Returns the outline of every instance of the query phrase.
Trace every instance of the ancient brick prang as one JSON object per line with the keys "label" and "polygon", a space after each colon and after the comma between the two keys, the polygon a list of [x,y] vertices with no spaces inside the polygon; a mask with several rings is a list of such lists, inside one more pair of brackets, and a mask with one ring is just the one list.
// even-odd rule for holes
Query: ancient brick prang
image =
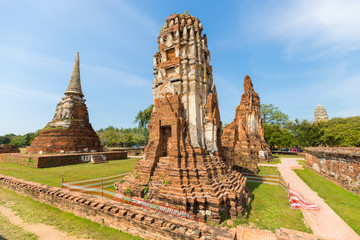
{"label": "ancient brick prang", "polygon": [[262,126],[260,107],[260,99],[257,93],[254,91],[252,82],[248,74],[244,79],[244,94],[242,95],[240,105],[236,107],[236,112],[234,121],[226,126],[223,131],[222,140],[223,146],[227,160],[230,165],[236,165],[247,169],[253,172],[257,172],[257,164],[259,160],[271,161],[272,157],[271,151],[264,138],[264,130]]}
{"label": "ancient brick prang", "polygon": [[326,109],[321,105],[319,103],[315,109],[314,114],[314,121],[315,123],[320,122],[325,122],[329,120],[329,119]]}
{"label": "ancient brick prang", "polygon": [[337,182],[341,185],[349,190],[360,194],[360,148],[326,147],[309,147],[305,149],[305,157],[307,164],[315,171],[321,174],[326,177],[331,179]]}
{"label": "ancient brick prang", "polygon": [[53,120],[47,124],[45,128],[40,131],[40,135],[34,139],[30,147],[26,148],[28,153],[57,153],[78,152],[103,151],[99,138],[93,129],[90,123],[87,109],[81,88],[79,62],[79,54],[77,53],[75,61],[74,68],[68,88],[65,93],[65,95],[57,106]]}
{"label": "ancient brick prang", "polygon": [[0,154],[3,153],[20,153],[20,152],[19,148],[13,145],[7,144],[1,144],[0,147]]}
{"label": "ancient brick prang", "polygon": [[150,135],[149,143],[145,150],[145,157],[137,163],[133,173],[119,181],[119,191],[156,201],[166,205],[184,208],[203,220],[209,218],[219,222],[222,216],[235,216],[242,213],[249,200],[248,191],[245,185],[247,180],[240,174],[231,171],[222,158],[221,132],[221,124],[216,91],[212,76],[212,69],[210,65],[210,54],[207,48],[206,36],[201,34],[203,27],[199,20],[193,16],[180,14],[174,14],[168,17],[158,39],[159,45],[159,52],[154,55],[154,73],[156,77],[153,86],[154,106],[151,122],[148,126]]}

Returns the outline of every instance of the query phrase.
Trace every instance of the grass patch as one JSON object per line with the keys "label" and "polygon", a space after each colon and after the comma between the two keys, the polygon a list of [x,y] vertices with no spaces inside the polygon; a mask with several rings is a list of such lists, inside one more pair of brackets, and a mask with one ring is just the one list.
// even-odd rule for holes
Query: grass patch
{"label": "grass patch", "polygon": [[98,224],[86,219],[78,217],[70,213],[65,212],[51,206],[35,201],[28,197],[23,196],[6,189],[0,188],[0,196],[1,194],[0,204],[3,205],[7,202],[11,202],[15,204],[12,208],[17,214],[20,217],[26,222],[31,223],[42,223],[48,225],[55,226],[56,229],[66,232],[70,235],[79,237],[103,240],[103,239],[112,240],[122,239],[123,240],[142,239],[109,227]]}
{"label": "grass patch", "polygon": [[311,229],[306,224],[303,216],[300,210],[292,210],[289,205],[288,198],[286,191],[279,186],[259,183],[248,182],[247,185],[253,196],[250,212],[248,218],[245,219],[240,217],[235,221],[235,225],[242,224],[248,225],[252,227],[269,230],[275,233],[275,229],[281,227],[288,228],[311,233]]}
{"label": "grass patch", "polygon": [[279,156],[274,156],[273,154],[273,161],[266,162],[268,161],[258,162],[261,164],[276,164],[281,163],[281,160]]}
{"label": "grass patch", "polygon": [[278,169],[275,167],[274,167],[258,166],[259,170],[258,175],[278,175],[279,173]]}
{"label": "grass patch", "polygon": [[106,163],[98,164],[86,163],[66,166],[49,168],[34,168],[26,166],[19,165],[11,163],[0,162],[0,173],[6,175],[18,178],[40,183],[48,185],[57,187],[61,187],[62,177],[67,181],[85,180],[88,179],[110,176],[132,171],[136,163],[139,158],[131,158],[123,160],[113,160]]}
{"label": "grass patch", "polygon": [[37,240],[38,238],[38,236],[37,235],[33,233],[27,232],[25,230],[18,226],[12,224],[6,217],[1,214],[0,215],[0,239],[17,240],[17,239],[28,240]]}
{"label": "grass patch", "polygon": [[28,153],[26,151],[26,147],[22,148],[19,148],[20,152],[21,153],[25,153],[23,154]]}
{"label": "grass patch", "polygon": [[299,177],[313,190],[318,193],[319,196],[324,199],[327,204],[354,230],[358,234],[360,234],[360,221],[359,223],[360,215],[360,197],[355,194],[348,191],[342,188],[330,181],[320,176],[309,169],[306,168],[302,170],[298,169],[294,170]]}

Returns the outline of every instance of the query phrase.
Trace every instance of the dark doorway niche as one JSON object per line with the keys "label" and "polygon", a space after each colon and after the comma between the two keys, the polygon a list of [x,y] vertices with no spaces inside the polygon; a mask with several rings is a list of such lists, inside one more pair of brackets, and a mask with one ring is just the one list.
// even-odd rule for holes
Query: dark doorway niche
{"label": "dark doorway niche", "polygon": [[161,135],[160,140],[161,138],[163,152],[163,156],[168,156],[169,154],[170,146],[171,130],[171,126],[165,126],[161,127]]}

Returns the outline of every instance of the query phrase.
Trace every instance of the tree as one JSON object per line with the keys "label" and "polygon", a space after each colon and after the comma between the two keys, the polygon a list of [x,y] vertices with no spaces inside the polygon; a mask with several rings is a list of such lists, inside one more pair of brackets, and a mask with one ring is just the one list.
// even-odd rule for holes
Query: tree
{"label": "tree", "polygon": [[260,106],[261,114],[261,118],[263,123],[266,124],[274,125],[285,126],[288,121],[289,116],[285,114],[280,111],[278,107],[276,107],[272,104],[261,104]]}
{"label": "tree", "polygon": [[142,111],[139,111],[139,112],[136,117],[134,121],[134,123],[138,123],[139,127],[146,128],[147,126],[147,124],[149,124],[151,120],[151,116],[153,109],[154,105],[152,103],[149,107]]}
{"label": "tree", "polygon": [[317,123],[318,126],[321,132],[320,143],[326,146],[333,146],[356,147],[360,147],[360,116],[355,117],[343,118],[334,118],[326,122]]}
{"label": "tree", "polygon": [[290,147],[294,146],[295,139],[291,132],[284,128],[277,125],[263,124],[264,130],[264,134],[265,140],[271,149],[285,147]]}
{"label": "tree", "polygon": [[321,131],[318,124],[315,124],[306,120],[302,120],[296,119],[293,121],[288,122],[287,127],[289,130],[293,135],[295,139],[295,145],[298,147],[316,146],[319,145],[321,135]]}

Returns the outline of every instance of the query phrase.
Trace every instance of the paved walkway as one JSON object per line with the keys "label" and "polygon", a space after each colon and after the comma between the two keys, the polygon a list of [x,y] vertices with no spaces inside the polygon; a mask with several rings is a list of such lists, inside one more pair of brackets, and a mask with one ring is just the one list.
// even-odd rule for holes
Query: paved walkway
{"label": "paved walkway", "polygon": [[323,199],[318,196],[316,192],[315,192],[300,179],[292,169],[296,168],[301,170],[302,166],[297,163],[296,158],[281,158],[282,163],[277,165],[278,168],[286,183],[290,183],[290,188],[300,193],[304,197],[306,201],[312,202],[318,204],[320,211],[301,210],[304,216],[306,221],[312,230],[314,234],[328,238],[343,240],[360,240],[360,237],[326,204]]}

